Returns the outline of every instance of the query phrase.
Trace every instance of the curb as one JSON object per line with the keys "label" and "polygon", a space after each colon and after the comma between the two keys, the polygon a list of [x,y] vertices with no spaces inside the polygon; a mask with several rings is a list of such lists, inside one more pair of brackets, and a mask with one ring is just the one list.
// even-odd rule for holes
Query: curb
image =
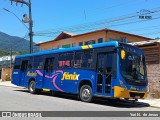
{"label": "curb", "polygon": [[157,108],[159,108],[160,110],[160,106],[157,106],[152,104],[148,101],[138,101],[141,102],[146,103],[150,105],[150,107]]}
{"label": "curb", "polygon": [[1,85],[0,83],[0,86],[10,87],[15,88],[20,88],[25,89],[25,87],[14,86],[10,85]]}
{"label": "curb", "polygon": [[160,107],[150,105],[150,107],[157,108],[159,108],[160,110]]}
{"label": "curb", "polygon": [[26,89],[23,87],[11,86],[4,85],[0,85],[1,86],[8,87],[17,88]]}
{"label": "curb", "polygon": [[[27,89],[26,87],[22,87],[13,85],[1,85],[0,83],[0,86],[9,87],[16,88]],[[48,89],[43,89],[43,91],[47,92],[51,91]]]}

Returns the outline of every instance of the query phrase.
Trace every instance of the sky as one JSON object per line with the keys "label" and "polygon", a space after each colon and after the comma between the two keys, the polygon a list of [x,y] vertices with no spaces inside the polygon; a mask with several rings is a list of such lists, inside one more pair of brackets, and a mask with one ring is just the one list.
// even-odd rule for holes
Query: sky
{"label": "sky", "polygon": [[[160,0],[31,0],[32,4],[33,31],[34,33],[33,41],[36,43],[52,40],[62,32],[64,31],[76,34],[79,34],[100,29],[107,28],[121,31],[139,35],[151,38],[155,38],[160,37]],[[23,17],[23,13],[28,15],[28,6],[24,5],[22,6],[20,3],[16,5],[14,1],[11,6],[10,0],[0,0],[0,32],[3,32],[12,36],[16,36],[24,38],[29,40],[28,34],[29,30],[25,27],[29,25],[20,21]],[[140,14],[142,16],[151,16],[153,19],[139,19]],[[12,12],[11,14],[3,9],[4,8]],[[27,1],[29,0],[24,0]]]}

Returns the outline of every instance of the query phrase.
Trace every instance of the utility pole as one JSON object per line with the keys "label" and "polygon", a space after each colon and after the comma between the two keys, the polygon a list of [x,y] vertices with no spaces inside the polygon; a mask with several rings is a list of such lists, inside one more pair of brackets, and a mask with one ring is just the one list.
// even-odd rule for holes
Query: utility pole
{"label": "utility pole", "polygon": [[10,68],[12,68],[12,47],[11,45],[10,52]]}
{"label": "utility pole", "polygon": [[33,53],[33,33],[32,29],[33,25],[32,16],[31,4],[31,0],[27,0],[29,1],[27,2],[23,0],[11,0],[11,4],[12,2],[16,2],[17,3],[15,4],[20,3],[23,5],[24,4],[28,6],[29,8],[29,29],[30,43],[30,53]]}

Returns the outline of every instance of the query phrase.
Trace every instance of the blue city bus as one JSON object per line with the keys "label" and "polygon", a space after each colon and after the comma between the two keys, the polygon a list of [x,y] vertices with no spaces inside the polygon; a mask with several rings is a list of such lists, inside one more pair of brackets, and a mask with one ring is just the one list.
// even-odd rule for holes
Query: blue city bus
{"label": "blue city bus", "polygon": [[105,97],[113,99],[131,99],[135,100],[139,99],[146,98],[147,94],[147,85],[148,85],[146,69],[145,58],[143,51],[137,47],[115,41],[111,41],[107,42],[89,45],[81,46],[70,48],[65,48],[53,50],[48,50],[30,54],[21,55],[16,57],[13,69],[12,76],[12,83],[18,86],[22,86],[28,88],[29,92],[33,94],[40,92],[44,89],[48,89],[54,93],[61,92],[66,93],[77,94],[82,102],[91,102],[94,96],[101,97]]}

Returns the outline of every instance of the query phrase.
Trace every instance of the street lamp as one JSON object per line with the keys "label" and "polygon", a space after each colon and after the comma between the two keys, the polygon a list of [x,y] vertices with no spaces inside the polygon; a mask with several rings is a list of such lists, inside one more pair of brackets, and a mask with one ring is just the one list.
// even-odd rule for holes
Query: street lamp
{"label": "street lamp", "polygon": [[29,30],[29,29],[21,20],[14,12],[12,12],[5,8],[2,9],[14,15],[25,27]]}
{"label": "street lamp", "polygon": [[[12,12],[5,8],[2,9],[14,15],[28,30],[30,29],[23,23],[25,22],[22,22],[20,18],[13,12]],[[12,68],[12,47],[11,45],[10,54],[10,68]]]}
{"label": "street lamp", "polygon": [[[13,2],[24,4],[29,7],[29,17],[28,22],[24,22],[27,23],[29,23],[29,29],[30,43],[30,53],[33,53],[33,33],[32,29],[33,25],[32,17],[31,4],[31,0],[27,0],[29,1],[27,2],[23,0],[11,0],[11,4]],[[7,11],[13,14],[21,21],[15,14],[9,11]],[[27,16],[25,15],[23,15],[23,18]],[[28,27],[27,28],[28,30]]]}

